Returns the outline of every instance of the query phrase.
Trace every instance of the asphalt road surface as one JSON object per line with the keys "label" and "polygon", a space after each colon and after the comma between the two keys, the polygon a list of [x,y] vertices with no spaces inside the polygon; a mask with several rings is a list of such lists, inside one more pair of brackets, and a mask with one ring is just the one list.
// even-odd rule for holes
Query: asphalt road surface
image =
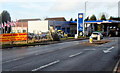
{"label": "asphalt road surface", "polygon": [[118,53],[120,48],[118,50],[118,38],[113,37],[111,38],[106,38],[103,40],[107,39],[112,40],[111,42],[99,45],[91,46],[92,45],[82,44],[87,41],[89,40],[73,41],[60,43],[47,45],[43,46],[27,47],[17,48],[2,50],[2,58],[3,56],[2,63],[2,70],[5,71],[113,71],[115,67],[117,60]]}

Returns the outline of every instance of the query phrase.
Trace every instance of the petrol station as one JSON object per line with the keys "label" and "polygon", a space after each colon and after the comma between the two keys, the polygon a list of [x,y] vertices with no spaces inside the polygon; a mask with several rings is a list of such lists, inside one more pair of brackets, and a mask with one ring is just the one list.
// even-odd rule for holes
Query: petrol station
{"label": "petrol station", "polygon": [[[90,34],[91,33],[94,31],[101,31],[102,32],[104,36],[118,36],[120,34],[119,31],[120,33],[120,28],[118,26],[120,25],[120,21],[110,20],[99,20],[95,21],[85,21],[84,25],[87,26],[89,24],[91,28]],[[85,30],[87,31],[89,29],[86,28]],[[101,29],[100,30],[100,28],[101,28]],[[89,35],[89,34],[88,33],[88,35]]]}
{"label": "petrol station", "polygon": [[84,21],[84,18],[83,13],[78,13],[78,21],[71,21],[71,23],[76,23],[77,25],[77,36],[83,36],[81,35],[86,36],[90,36],[92,32],[96,31],[100,32],[105,36],[116,36],[120,35],[120,26],[119,28],[120,24],[120,21],[112,20],[103,20],[89,21]]}

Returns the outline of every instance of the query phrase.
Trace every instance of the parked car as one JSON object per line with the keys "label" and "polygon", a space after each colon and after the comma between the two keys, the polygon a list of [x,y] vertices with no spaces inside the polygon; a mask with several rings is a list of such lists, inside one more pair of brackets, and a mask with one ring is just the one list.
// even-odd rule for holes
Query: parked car
{"label": "parked car", "polygon": [[40,35],[36,34],[35,33],[33,37],[36,39],[40,39]]}
{"label": "parked car", "polygon": [[47,35],[48,34],[44,33],[40,35],[40,38],[43,39],[47,39]]}
{"label": "parked car", "polygon": [[100,35],[100,38],[103,39],[103,37],[102,33],[98,32],[93,32],[91,35],[91,36],[93,39],[97,39],[98,35]]}
{"label": "parked car", "polygon": [[63,38],[64,36],[63,32],[64,33],[62,30],[57,30],[57,33],[60,38]]}
{"label": "parked car", "polygon": [[29,33],[28,34],[28,39],[32,40],[33,39],[33,35],[35,34]]}
{"label": "parked car", "polygon": [[36,39],[40,39],[40,35],[32,33],[28,33],[28,39],[34,39],[32,38]]}

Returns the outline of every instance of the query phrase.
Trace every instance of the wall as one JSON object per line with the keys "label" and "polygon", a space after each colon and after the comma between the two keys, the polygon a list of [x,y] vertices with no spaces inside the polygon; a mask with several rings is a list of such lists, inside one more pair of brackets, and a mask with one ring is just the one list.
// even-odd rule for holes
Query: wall
{"label": "wall", "polygon": [[69,33],[70,31],[69,29],[68,31],[68,27],[70,30],[70,27],[69,22],[65,21],[55,21],[52,23],[56,25],[55,26],[58,30],[62,30],[66,33]]}
{"label": "wall", "polygon": [[36,34],[40,32],[47,32],[48,30],[48,21],[28,21],[28,32],[31,33],[35,33]]}
{"label": "wall", "polygon": [[[12,27],[12,32],[15,33],[27,33],[27,27]],[[24,31],[26,32],[23,32]]]}
{"label": "wall", "polygon": [[16,27],[27,27],[28,26],[28,22],[17,22],[15,26]]}

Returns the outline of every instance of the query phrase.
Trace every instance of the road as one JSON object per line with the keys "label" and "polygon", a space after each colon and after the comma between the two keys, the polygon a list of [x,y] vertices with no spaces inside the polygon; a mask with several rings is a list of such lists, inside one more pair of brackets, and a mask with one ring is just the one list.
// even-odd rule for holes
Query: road
{"label": "road", "polygon": [[117,38],[111,37],[113,38],[104,38],[106,39],[113,40],[110,42],[105,44],[93,46],[85,44],[83,43],[89,40],[73,41],[60,43],[47,45],[43,46],[28,47],[18,48],[3,50],[2,53],[3,60],[2,61],[2,70],[5,71],[113,71],[116,63],[117,62],[118,50],[119,52],[118,45],[118,38],[116,37]]}

